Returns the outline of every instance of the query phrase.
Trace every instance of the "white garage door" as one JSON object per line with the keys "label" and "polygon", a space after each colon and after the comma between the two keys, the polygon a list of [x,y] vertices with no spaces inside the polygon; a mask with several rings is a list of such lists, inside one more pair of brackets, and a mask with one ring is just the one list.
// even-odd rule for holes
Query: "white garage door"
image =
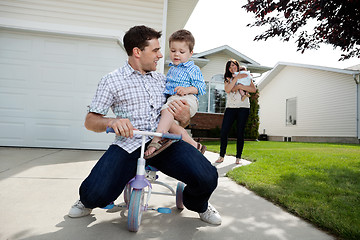
{"label": "white garage door", "polygon": [[123,65],[127,57],[125,51],[112,39],[93,39],[78,37],[7,30],[2,29],[0,33],[0,146],[53,147],[57,148],[106,149],[114,137],[103,133],[94,133],[85,129],[84,120],[87,110],[100,78],[107,73]]}

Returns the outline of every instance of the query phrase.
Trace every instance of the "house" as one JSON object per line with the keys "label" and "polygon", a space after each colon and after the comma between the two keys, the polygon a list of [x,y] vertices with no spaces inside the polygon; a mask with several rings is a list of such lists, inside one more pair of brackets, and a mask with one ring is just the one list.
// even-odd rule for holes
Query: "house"
{"label": "house", "polygon": [[267,135],[269,140],[280,141],[320,142],[359,143],[360,135],[360,129],[359,125],[360,111],[359,68],[345,69],[330,68],[326,67],[291,63],[284,63],[280,62],[259,82],[258,87],[260,94],[259,101],[260,109],[259,114],[260,120],[259,133]]}
{"label": "house", "polygon": [[[173,0],[101,1],[97,0],[86,2],[75,0],[64,1],[50,0],[45,1],[29,0],[0,1],[0,146],[45,147],[53,148],[106,149],[114,136],[101,133],[96,133],[86,130],[84,126],[84,119],[87,112],[87,106],[95,92],[98,83],[102,76],[123,65],[127,58],[122,42],[123,35],[131,26],[144,24],[162,32],[165,37],[161,38],[161,48],[165,49],[164,56],[169,56],[168,38],[171,33],[184,27],[198,1],[191,0],[177,1]],[[225,97],[222,78],[226,61],[230,58],[234,58],[247,66],[249,70],[258,75],[270,70],[228,46],[222,46],[214,49],[193,55],[193,59],[203,72],[208,88],[207,95],[201,96],[199,113],[192,119],[191,126],[195,129],[210,129],[221,124],[225,103]],[[158,64],[158,71],[166,73],[168,69],[168,62],[164,57]]]}
{"label": "house", "polygon": [[[96,133],[86,130],[83,124],[87,109],[99,81],[102,76],[123,65],[127,58],[126,53],[121,43],[124,33],[131,27],[135,25],[147,25],[157,30],[161,30],[167,38],[173,32],[184,27],[198,1],[192,0],[177,1],[173,0],[101,1],[85,1],[73,0],[65,1],[49,0],[45,1],[29,0],[13,0],[9,1],[0,1],[0,137],[0,146],[48,147],[63,148],[96,149],[106,149],[114,136],[101,133]],[[161,38],[161,48],[168,52],[166,39]],[[164,59],[157,70],[163,73]]]}
{"label": "house", "polygon": [[[224,45],[219,47],[199,53],[193,54],[192,60],[200,67],[207,87],[207,94],[199,97],[199,109],[196,115],[191,120],[190,127],[192,132],[196,135],[206,136],[206,132],[217,127],[221,128],[221,125],[223,117],[223,112],[225,111],[226,95],[224,88],[224,81],[223,77],[225,72],[225,68],[226,62],[230,59],[236,59],[241,65],[245,65],[250,72],[252,73],[254,78],[260,77],[264,73],[272,69],[262,65],[227,45]],[[168,59],[166,62],[165,73],[169,69],[168,65],[169,61]]]}

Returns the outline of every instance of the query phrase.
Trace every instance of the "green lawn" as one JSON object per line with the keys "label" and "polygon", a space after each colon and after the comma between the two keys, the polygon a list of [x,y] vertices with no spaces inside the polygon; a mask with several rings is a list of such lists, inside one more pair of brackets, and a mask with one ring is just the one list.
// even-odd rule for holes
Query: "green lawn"
{"label": "green lawn", "polygon": [[[303,218],[343,239],[360,239],[360,145],[344,144],[305,143],[287,142],[254,142],[245,143],[242,157],[254,162],[252,164],[229,171],[228,176],[238,183],[245,186],[252,191],[265,198],[281,206],[290,212]],[[219,152],[219,142],[204,142],[209,151]],[[235,156],[235,142],[229,142],[227,153]]]}

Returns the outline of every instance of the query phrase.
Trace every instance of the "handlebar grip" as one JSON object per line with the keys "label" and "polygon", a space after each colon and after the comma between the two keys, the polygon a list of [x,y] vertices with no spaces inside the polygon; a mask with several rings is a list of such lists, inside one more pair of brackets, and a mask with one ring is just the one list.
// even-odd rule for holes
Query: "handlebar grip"
{"label": "handlebar grip", "polygon": [[106,129],[106,133],[115,133],[114,129],[110,127],[107,127]]}
{"label": "handlebar grip", "polygon": [[180,140],[182,139],[182,135],[173,134],[167,133],[163,133],[162,136],[164,138],[172,139],[176,140]]}

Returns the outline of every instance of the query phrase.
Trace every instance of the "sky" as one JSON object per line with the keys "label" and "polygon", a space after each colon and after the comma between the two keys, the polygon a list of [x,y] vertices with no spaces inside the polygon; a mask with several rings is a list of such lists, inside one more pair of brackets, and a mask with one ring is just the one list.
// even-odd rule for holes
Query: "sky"
{"label": "sky", "polygon": [[253,23],[255,20],[252,13],[248,13],[242,7],[248,0],[199,0],[193,12],[184,28],[192,32],[195,38],[195,44],[194,53],[197,53],[215,48],[224,45],[228,45],[261,65],[269,67],[273,67],[279,62],[288,62],[338,68],[345,68],[360,64],[360,58],[354,58],[343,61],[337,61],[341,56],[341,51],[333,48],[331,45],[323,45],[317,50],[307,50],[302,54],[296,50],[296,44],[294,39],[287,42],[283,42],[278,38],[271,38],[266,41],[254,41],[255,36],[263,32],[265,28],[253,27],[245,27],[249,23]]}

